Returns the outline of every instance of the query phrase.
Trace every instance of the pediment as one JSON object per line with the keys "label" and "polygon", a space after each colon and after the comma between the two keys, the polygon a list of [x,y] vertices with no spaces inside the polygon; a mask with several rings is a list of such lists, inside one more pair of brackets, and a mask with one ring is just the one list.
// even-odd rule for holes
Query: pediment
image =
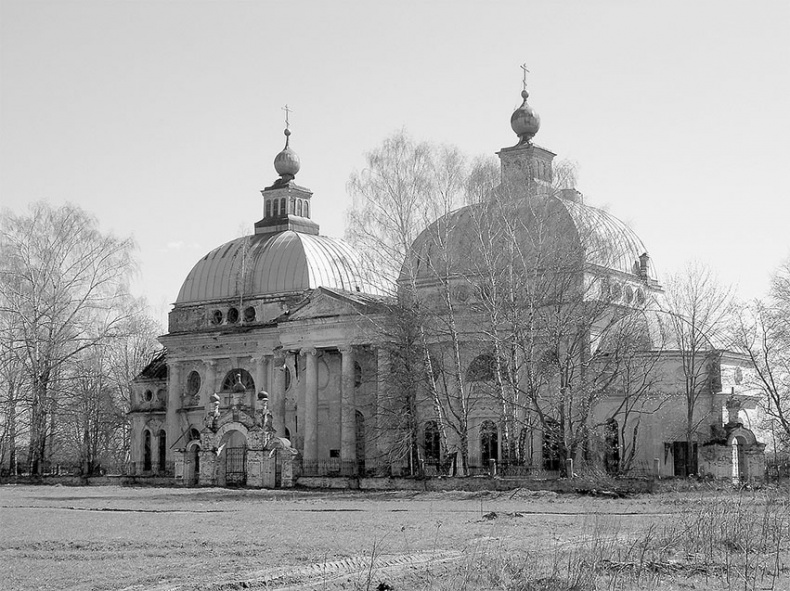
{"label": "pediment", "polygon": [[288,320],[291,321],[350,316],[358,316],[362,314],[379,312],[385,300],[364,294],[334,290],[321,287],[316,289],[308,296],[307,301],[289,314]]}

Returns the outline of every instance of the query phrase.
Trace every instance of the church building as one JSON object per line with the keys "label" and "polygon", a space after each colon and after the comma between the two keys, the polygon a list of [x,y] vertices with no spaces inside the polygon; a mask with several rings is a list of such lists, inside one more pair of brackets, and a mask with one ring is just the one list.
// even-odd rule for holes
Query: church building
{"label": "church building", "polygon": [[[301,161],[290,145],[290,130],[273,166],[280,177],[262,191],[262,215],[250,235],[222,244],[200,259],[186,277],[169,315],[168,333],[159,338],[165,349],[134,379],[131,409],[131,458],[135,475],[166,475],[187,486],[286,487],[311,476],[352,478],[441,474],[570,475],[580,466],[595,466],[608,472],[684,476],[690,473],[742,480],[763,478],[763,447],[744,423],[755,399],[744,385],[749,366],[740,354],[715,347],[704,355],[704,390],[697,399],[691,443],[682,393],[682,353],[666,339],[659,309],[663,291],[648,251],[637,235],[613,215],[586,204],[578,190],[555,185],[552,152],[532,142],[541,125],[524,89],[522,105],[510,117],[518,144],[500,149],[501,183],[484,199],[451,212],[427,228],[415,242],[400,277],[401,294],[393,296],[348,243],[321,235],[312,214],[312,191],[295,183]],[[398,302],[421,301],[424,354],[416,371],[430,377],[406,392],[393,374],[395,344],[383,329]],[[552,342],[552,336],[562,332],[556,318],[574,315],[574,334]],[[392,422],[393,411],[410,419]]]}

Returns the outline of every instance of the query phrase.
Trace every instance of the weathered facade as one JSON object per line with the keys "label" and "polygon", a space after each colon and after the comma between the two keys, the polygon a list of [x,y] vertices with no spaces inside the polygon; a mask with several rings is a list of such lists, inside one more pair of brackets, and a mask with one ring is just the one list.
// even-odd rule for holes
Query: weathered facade
{"label": "weathered facade", "polygon": [[[681,355],[663,338],[659,311],[662,289],[644,244],[628,227],[612,215],[585,204],[580,192],[553,186],[551,152],[532,143],[540,123],[523,92],[524,102],[510,120],[520,143],[500,151],[502,182],[486,202],[462,208],[437,221],[416,241],[400,282],[417,290],[400,298],[418,298],[432,313],[420,324],[428,335],[425,373],[438,376],[443,367],[456,367],[413,391],[398,393],[389,357],[394,345],[386,336],[387,308],[394,301],[345,242],[321,236],[310,215],[312,192],[294,183],[300,162],[288,143],[274,161],[279,179],[263,191],[263,216],[252,235],[223,244],[200,260],[186,278],[169,318],[169,333],[160,338],[166,351],[135,380],[132,407],[132,458],[137,474],[171,473],[186,485],[292,486],[299,475],[395,474],[458,470],[457,450],[464,449],[464,471],[489,471],[518,464],[522,473],[558,474],[568,458],[614,472],[627,470],[666,476],[696,473],[721,478],[760,479],[764,472],[762,446],[749,428],[746,409],[754,400],[743,385],[748,366],[742,355],[716,349],[704,353],[705,386],[696,403],[690,447],[682,388]],[[523,299],[511,301],[520,335],[529,334],[538,358],[549,350],[550,322],[531,312],[532,328],[525,333],[525,308],[534,305],[538,283],[550,284],[554,299],[561,299],[559,284],[589,317],[569,361],[578,360],[581,385],[595,391],[582,415],[556,396],[570,387],[567,376],[542,374],[540,386],[527,393],[522,387],[536,367],[501,352],[490,335],[505,324],[504,305],[490,293],[501,283],[485,284],[484,275],[493,276],[491,259],[513,249],[519,252],[519,264],[508,263],[511,274],[529,279],[517,284]],[[630,397],[628,383],[611,378],[607,359],[615,359],[618,346],[612,338],[639,309],[638,348],[627,360],[645,375],[639,397]],[[400,395],[413,396],[416,427],[409,435],[395,433],[386,412]],[[558,453],[557,441],[569,439],[570,426],[585,433],[584,445]],[[418,454],[403,453],[403,440],[417,436]],[[583,418],[562,423],[546,416],[555,412]],[[567,315],[568,304],[554,307]],[[452,428],[451,413],[462,428]]]}

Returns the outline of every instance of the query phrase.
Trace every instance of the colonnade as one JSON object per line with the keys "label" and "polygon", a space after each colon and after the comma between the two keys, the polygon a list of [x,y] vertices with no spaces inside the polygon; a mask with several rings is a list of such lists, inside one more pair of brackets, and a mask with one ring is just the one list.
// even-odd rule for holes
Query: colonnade
{"label": "colonnade", "polygon": [[[357,409],[355,363],[356,365],[355,347],[347,343],[329,348],[305,347],[299,350],[275,350],[268,354],[256,354],[251,357],[253,378],[258,391],[267,390],[269,395],[269,409],[272,414],[272,424],[278,436],[284,437],[286,429],[286,372],[289,366],[293,368],[296,354],[303,362],[304,396],[303,403],[298,406],[297,423],[299,432],[303,437],[302,457],[305,462],[319,461],[319,360],[326,350],[338,350],[341,356],[340,397],[340,462],[357,463],[356,441],[356,413]],[[179,443],[178,447],[183,447],[187,441],[179,441],[184,435],[179,415],[182,411],[183,375],[183,361],[170,360],[168,364],[168,396],[166,418],[168,441]],[[217,359],[203,360],[203,385],[200,396],[200,403],[206,413],[210,410],[210,398],[217,389]],[[256,393],[250,400],[253,412],[258,402]]]}

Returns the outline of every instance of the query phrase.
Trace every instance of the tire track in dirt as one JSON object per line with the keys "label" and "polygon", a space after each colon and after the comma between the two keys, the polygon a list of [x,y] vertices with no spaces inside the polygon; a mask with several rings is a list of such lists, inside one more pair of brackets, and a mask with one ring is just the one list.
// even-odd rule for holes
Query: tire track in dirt
{"label": "tire track in dirt", "polygon": [[357,583],[371,582],[381,580],[382,576],[397,577],[399,572],[407,569],[424,568],[457,561],[464,555],[461,551],[441,551],[377,556],[373,558],[369,556],[358,556],[337,560],[298,566],[279,567],[250,572],[245,577],[227,576],[210,582],[181,584],[169,583],[152,586],[136,585],[125,588],[121,591],[234,591],[247,589],[251,590],[282,591],[305,591],[318,588],[330,590],[334,588],[346,589],[357,588]]}

